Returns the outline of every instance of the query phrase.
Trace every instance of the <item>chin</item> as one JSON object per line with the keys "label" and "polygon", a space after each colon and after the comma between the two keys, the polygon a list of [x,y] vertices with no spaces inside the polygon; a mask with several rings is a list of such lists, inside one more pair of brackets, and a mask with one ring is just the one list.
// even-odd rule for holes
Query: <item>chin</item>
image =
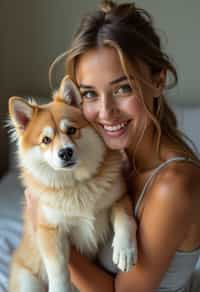
{"label": "chin", "polygon": [[128,146],[128,145],[127,141],[123,140],[123,141],[119,139],[117,140],[113,140],[115,141],[108,139],[110,140],[106,139],[105,140],[104,139],[105,143],[110,149],[115,150],[122,150],[127,148]]}
{"label": "chin", "polygon": [[112,137],[106,134],[101,128],[99,130],[97,127],[97,130],[100,135],[104,141],[107,147],[113,150],[122,150],[127,148],[130,143],[132,139],[130,138],[132,137],[128,131],[123,134],[123,135],[116,137]]}

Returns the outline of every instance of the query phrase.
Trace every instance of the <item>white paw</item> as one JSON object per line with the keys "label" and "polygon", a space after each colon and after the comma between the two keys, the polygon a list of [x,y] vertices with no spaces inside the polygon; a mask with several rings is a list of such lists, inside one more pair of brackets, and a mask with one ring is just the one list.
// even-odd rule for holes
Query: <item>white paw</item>
{"label": "white paw", "polygon": [[122,271],[128,271],[136,264],[137,260],[137,245],[136,238],[132,239],[130,239],[130,233],[128,237],[123,231],[121,234],[115,234],[112,245],[113,249],[113,263],[117,265],[118,268]]}

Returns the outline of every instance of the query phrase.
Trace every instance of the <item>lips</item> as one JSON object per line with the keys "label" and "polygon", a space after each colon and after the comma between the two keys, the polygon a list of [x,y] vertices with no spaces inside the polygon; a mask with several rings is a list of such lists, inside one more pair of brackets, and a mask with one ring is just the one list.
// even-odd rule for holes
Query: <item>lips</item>
{"label": "lips", "polygon": [[114,125],[110,125],[100,124],[104,131],[104,133],[105,133],[110,136],[114,137],[118,137],[125,133],[125,132],[130,121],[131,120],[127,121],[126,121],[115,124]]}
{"label": "lips", "polygon": [[126,126],[128,122],[124,122],[122,123],[121,123],[117,125],[112,126],[104,125],[103,124],[103,128],[107,131],[114,132],[118,131],[122,129]]}

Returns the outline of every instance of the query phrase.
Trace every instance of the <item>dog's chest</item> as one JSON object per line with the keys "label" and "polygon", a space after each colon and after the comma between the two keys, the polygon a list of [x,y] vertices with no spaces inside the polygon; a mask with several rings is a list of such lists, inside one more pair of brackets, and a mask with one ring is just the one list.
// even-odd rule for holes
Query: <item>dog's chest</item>
{"label": "dog's chest", "polygon": [[106,240],[108,236],[110,228],[110,210],[108,209],[103,210],[97,214],[96,213],[83,210],[76,213],[74,211],[67,214],[53,208],[44,206],[43,209],[45,216],[49,223],[53,225],[58,226],[65,232],[72,243],[74,245],[84,254],[88,256],[94,256],[98,249],[100,244],[103,244]]}

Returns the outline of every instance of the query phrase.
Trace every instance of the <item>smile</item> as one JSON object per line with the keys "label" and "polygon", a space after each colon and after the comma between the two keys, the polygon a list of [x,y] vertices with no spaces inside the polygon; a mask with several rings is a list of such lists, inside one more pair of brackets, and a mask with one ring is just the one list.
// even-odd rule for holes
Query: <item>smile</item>
{"label": "smile", "polygon": [[109,132],[116,132],[124,128],[125,128],[128,123],[128,121],[126,122],[124,122],[117,125],[112,126],[104,125],[103,126],[104,130],[108,131]]}
{"label": "smile", "polygon": [[125,133],[127,133],[127,129],[129,124],[131,121],[132,120],[129,120],[125,121],[113,124],[113,125],[100,124],[100,125],[103,130],[103,137],[105,134],[105,137],[110,138],[119,138],[123,136],[124,136]]}

